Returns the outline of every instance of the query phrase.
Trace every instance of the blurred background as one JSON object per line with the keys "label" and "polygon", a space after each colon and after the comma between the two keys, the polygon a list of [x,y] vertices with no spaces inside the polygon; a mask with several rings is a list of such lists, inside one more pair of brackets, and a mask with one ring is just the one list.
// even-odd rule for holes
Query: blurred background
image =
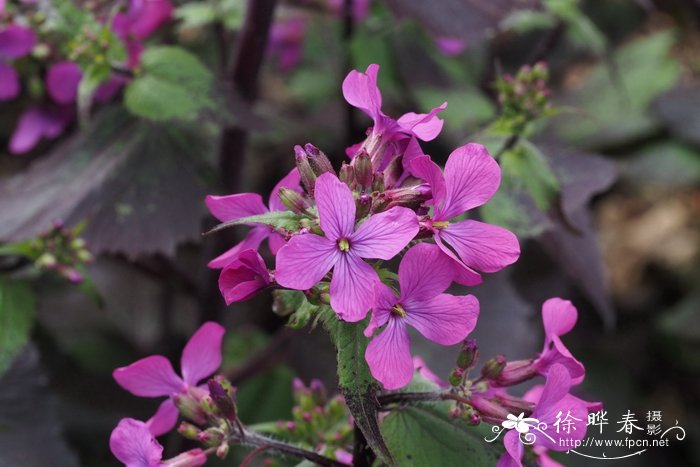
{"label": "blurred background", "polygon": [[[292,377],[318,378],[335,388],[335,353],[322,330],[287,328],[286,317],[273,313],[270,293],[226,307],[217,287],[218,272],[206,264],[245,235],[245,226],[202,237],[216,223],[202,202],[207,194],[261,193],[266,200],[274,184],[293,167],[293,145],[312,143],[326,152],[338,169],[348,146],[362,140],[371,120],[344,102],[340,87],[347,71],[378,63],[384,113],[425,112],[447,100],[442,135],[422,147],[438,164],[467,140],[487,145],[503,167],[502,189],[479,213],[480,218],[516,231],[524,251],[516,265],[486,277],[483,285],[453,292],[475,294],[482,304],[476,337],[484,357],[502,353],[509,359],[529,358],[541,350],[543,332],[540,311],[543,300],[556,295],[571,299],[580,311],[577,326],[563,341],[588,370],[578,395],[605,403],[611,423],[606,432],[613,438],[621,415],[630,409],[645,426],[647,411],[663,411],[663,426],[682,425],[688,437],[617,465],[700,465],[700,322],[700,3],[695,0],[495,0],[488,2],[473,0],[306,0],[100,1],[0,1],[0,284],[0,466],[117,466],[108,450],[108,435],[121,417],[149,418],[159,401],[133,397],[113,382],[112,369],[155,353],[177,362],[183,345],[200,323],[215,319],[227,327],[223,371],[238,386],[242,421],[252,423],[290,418]],[[455,351],[416,339],[413,347],[441,377],[454,365]],[[167,452],[186,447],[181,437],[175,434],[162,440]],[[562,454],[555,457],[566,465],[590,465],[593,460]],[[241,458],[234,455],[220,465],[238,465]]]}

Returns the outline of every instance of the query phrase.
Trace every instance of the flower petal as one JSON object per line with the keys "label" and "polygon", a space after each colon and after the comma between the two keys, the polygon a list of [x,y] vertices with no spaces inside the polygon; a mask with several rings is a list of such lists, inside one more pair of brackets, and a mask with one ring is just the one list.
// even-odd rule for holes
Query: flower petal
{"label": "flower petal", "polygon": [[498,189],[501,179],[501,173],[499,165],[489,154],[484,146],[473,143],[469,143],[452,151],[446,163],[444,173],[447,193],[445,203],[441,210],[440,215],[446,219],[454,217],[468,210],[481,205],[488,201]]}
{"label": "flower petal", "polygon": [[227,305],[236,302],[246,300],[254,295],[270,283],[270,276],[263,259],[256,250],[246,250],[242,252],[230,263],[222,270],[218,282],[220,291],[225,300]]}
{"label": "flower petal", "polygon": [[522,459],[524,452],[524,447],[519,438],[519,433],[515,430],[511,430],[506,433],[503,441],[506,452],[502,455],[497,464],[497,467],[522,467]]}
{"label": "flower petal", "polygon": [[189,340],[183,351],[181,359],[181,367],[183,379],[188,386],[195,386],[198,382],[211,375],[220,367],[222,359],[222,340],[226,330],[219,324],[212,322],[206,322],[199,328]]}
{"label": "flower petal", "polygon": [[371,373],[374,378],[381,382],[385,389],[392,390],[401,388],[410,383],[413,375],[413,364],[410,351],[410,339],[406,327],[400,319],[391,318],[385,329],[368,344],[365,354],[365,358],[368,364]]}
{"label": "flower petal", "polygon": [[395,207],[384,212],[373,215],[362,224],[355,233],[350,236],[350,248],[353,253],[363,258],[374,258],[389,260],[399,253],[415,236],[418,232],[419,228],[415,212],[407,208],[401,207]]}
{"label": "flower petal", "polygon": [[538,402],[535,412],[540,412],[555,404],[567,395],[571,387],[571,379],[565,367],[557,364],[552,366],[547,376],[546,381]]}
{"label": "flower petal", "polygon": [[340,252],[335,242],[321,236],[313,234],[304,234],[292,237],[288,243],[278,251],[276,262],[275,280],[284,287],[299,290],[306,290],[317,284],[330,270],[340,257]]}
{"label": "flower petal", "polygon": [[316,181],[314,192],[314,196],[317,204],[321,228],[324,232],[327,238],[334,241],[348,236],[352,233],[354,229],[356,210],[355,201],[349,188],[332,173],[326,172],[319,177]]}
{"label": "flower petal", "polygon": [[382,282],[378,282],[375,286],[375,302],[372,308],[372,313],[370,321],[364,332],[365,337],[371,337],[377,329],[385,324],[389,319],[392,307],[398,302],[398,298],[392,289]]}
{"label": "flower petal", "polygon": [[215,258],[208,263],[208,267],[214,269],[220,269],[225,267],[237,258],[241,252],[252,249],[257,250],[262,241],[271,234],[271,230],[266,226],[259,226],[251,229],[243,240],[232,248]]}
{"label": "flower petal", "polygon": [[184,381],[175,373],[171,364],[165,357],[156,354],[137,361],[128,366],[116,369],[113,373],[114,378],[120,386],[135,395],[142,397],[150,397],[169,396],[184,389]]}
{"label": "flower petal", "polygon": [[342,84],[342,90],[345,100],[351,105],[362,110],[374,120],[375,124],[383,115],[381,111],[382,101],[382,97],[377,84],[377,77],[380,65],[372,64],[367,67],[365,74],[354,69],[348,74]]}
{"label": "flower petal", "polygon": [[205,200],[207,206],[212,215],[222,222],[226,222],[250,216],[263,214],[269,211],[263,203],[262,197],[258,194],[254,193],[241,193],[232,195],[220,196],[208,195]]}
{"label": "flower petal", "polygon": [[276,184],[271,193],[268,204],[271,211],[285,211],[287,209],[281,201],[279,197],[279,192],[280,188],[288,188],[302,194],[302,190],[300,184],[300,177],[297,169],[294,168],[283,178]]}
{"label": "flower petal", "polygon": [[564,300],[560,298],[551,298],[544,302],[542,309],[542,316],[546,337],[550,338],[554,336],[561,336],[571,331],[577,322],[577,311],[573,304],[568,300]]}
{"label": "flower petal", "polygon": [[179,415],[179,411],[171,399],[168,398],[162,402],[154,415],[150,419],[145,422],[153,436],[157,437],[167,433],[175,427]]}
{"label": "flower petal", "polygon": [[148,427],[144,422],[129,418],[123,418],[112,432],[110,438],[110,450],[117,459],[128,467],[155,467],[161,464],[163,447],[158,443],[150,432]]}
{"label": "flower petal", "polygon": [[479,271],[486,272],[495,272],[515,262],[520,254],[520,247],[516,236],[511,232],[501,227],[472,220],[466,220],[458,222],[451,222],[447,228],[439,232],[440,238],[452,246],[462,261],[467,265]]}
{"label": "flower petal", "polygon": [[443,243],[439,235],[435,235],[433,238],[440,249],[445,255],[453,260],[453,265],[454,281],[462,285],[469,286],[480,285],[483,281],[481,275],[463,263],[448,246]]}
{"label": "flower petal", "polygon": [[59,104],[70,104],[76,101],[79,84],[83,75],[82,71],[76,63],[69,61],[62,61],[51,66],[47,72],[46,81],[47,90],[52,99]]}
{"label": "flower petal", "polygon": [[[432,192],[432,199],[431,204],[435,206],[439,206],[444,202],[446,194],[446,189],[444,177],[442,171],[439,166],[432,161],[428,155],[415,158],[410,164],[411,173],[415,176],[425,181],[430,185]],[[447,219],[436,216],[434,219],[439,221]]]}
{"label": "flower petal", "polygon": [[40,107],[34,106],[25,111],[20,118],[11,139],[9,147],[12,154],[19,154],[24,153],[32,149],[39,141],[42,137],[51,138],[57,137],[65,128],[70,120],[72,113],[64,109]]}
{"label": "flower petal", "polygon": [[29,54],[33,48],[36,42],[36,36],[32,29],[25,27],[11,24],[0,29],[0,58],[19,58]]}
{"label": "flower petal", "polygon": [[427,380],[437,385],[439,388],[446,389],[450,387],[448,383],[434,373],[427,365],[423,358],[419,356],[413,356],[413,362],[414,370],[421,376]]}
{"label": "flower petal", "polygon": [[398,273],[402,300],[411,301],[420,301],[430,299],[438,295],[448,288],[454,278],[453,261],[442,253],[437,245],[425,243],[421,243],[409,249],[405,254],[400,263]]}
{"label": "flower petal", "polygon": [[11,66],[1,61],[0,62],[0,101],[14,99],[20,92],[20,83],[18,74]]}
{"label": "flower petal", "polygon": [[427,301],[402,302],[406,311],[406,322],[415,328],[426,338],[442,345],[453,345],[463,340],[475,328],[479,312],[479,302],[473,295],[461,296],[455,296],[448,294],[441,294],[436,297]]}
{"label": "flower petal", "polygon": [[438,136],[442,129],[444,121],[436,115],[447,107],[447,101],[433,109],[428,114],[418,114],[411,112],[405,114],[396,121],[400,127],[424,141],[430,141],[434,139]]}
{"label": "flower petal", "polygon": [[364,319],[369,309],[374,305],[375,297],[375,288],[380,279],[375,270],[361,258],[351,252],[340,255],[334,269],[330,287],[331,307],[343,321],[356,322]]}

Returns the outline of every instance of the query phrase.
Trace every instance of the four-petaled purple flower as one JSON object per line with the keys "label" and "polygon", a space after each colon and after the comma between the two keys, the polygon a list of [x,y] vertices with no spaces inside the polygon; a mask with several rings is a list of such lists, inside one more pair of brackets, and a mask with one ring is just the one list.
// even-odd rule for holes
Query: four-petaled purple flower
{"label": "four-petaled purple flower", "polygon": [[349,188],[331,173],[324,173],[316,180],[315,195],[321,227],[325,235],[306,234],[294,236],[277,254],[276,281],[284,287],[300,290],[311,289],[333,268],[333,274],[330,286],[330,296],[331,306],[341,319],[352,322],[360,321],[365,317],[369,308],[373,306],[375,285],[379,282],[378,274],[363,258],[389,260],[399,253],[414,237],[419,230],[415,213],[408,208],[396,207],[370,217],[355,230],[356,205],[353,195]]}
{"label": "four-petaled purple flower", "polygon": [[372,374],[387,389],[398,389],[408,384],[413,376],[414,365],[411,357],[408,325],[412,326],[428,339],[442,345],[453,345],[464,339],[475,327],[479,312],[479,303],[473,295],[457,296],[442,293],[452,282],[455,265],[434,245],[423,243],[413,247],[404,255],[398,271],[400,295],[396,296],[392,289],[382,283],[377,285],[378,292],[370,323],[364,334],[370,337],[379,326],[387,325],[368,345],[365,356]]}
{"label": "four-petaled purple flower", "polygon": [[158,355],[150,356],[137,361],[126,367],[118,368],[113,372],[113,376],[119,385],[136,396],[145,397],[169,397],[160,406],[157,412],[147,423],[152,433],[157,436],[170,431],[177,422],[178,412],[172,397],[189,394],[196,398],[207,393],[207,389],[198,387],[198,383],[215,372],[221,364],[222,359],[221,348],[223,336],[225,331],[223,327],[213,322],[207,322],[196,331],[184,348],[181,359],[182,378],[175,373],[171,364],[165,357]]}
{"label": "four-petaled purple flower", "polygon": [[163,466],[192,467],[197,467],[205,464],[207,460],[206,454],[198,448],[185,452],[164,462],[162,458],[163,447],[154,437],[146,423],[130,418],[123,418],[112,432],[110,438],[110,449],[114,456],[127,467],[159,467]]}
{"label": "four-petaled purple flower", "polygon": [[[261,195],[254,193],[243,193],[224,196],[207,196],[205,202],[210,212],[220,221],[226,222],[255,215],[264,214],[271,211],[282,211],[286,209],[279,197],[280,188],[288,188],[301,193],[299,172],[295,168],[274,187],[269,199],[269,209],[264,205]],[[267,237],[270,249],[274,255],[285,243],[284,238],[269,227],[264,225],[253,225],[253,227],[241,242],[221,255],[209,262],[208,267],[217,269],[223,268],[238,256],[243,250],[256,249]]]}
{"label": "four-petaled purple flower", "polygon": [[453,150],[446,163],[444,172],[427,156],[416,157],[411,163],[412,174],[428,182],[432,189],[432,200],[433,212],[429,220],[428,226],[433,232],[433,237],[442,251],[462,266],[457,269],[456,281],[464,285],[478,285],[481,281],[481,276],[475,271],[488,272],[495,272],[516,261],[521,251],[516,235],[501,227],[469,219],[455,222],[449,220],[469,210],[482,205],[492,197],[497,190],[500,183],[500,169],[497,163],[482,145],[471,143]]}

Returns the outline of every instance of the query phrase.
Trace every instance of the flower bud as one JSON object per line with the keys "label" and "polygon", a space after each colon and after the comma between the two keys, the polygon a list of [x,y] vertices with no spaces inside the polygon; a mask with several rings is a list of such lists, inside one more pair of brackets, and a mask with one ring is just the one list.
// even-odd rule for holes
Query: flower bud
{"label": "flower bud", "polygon": [[235,401],[235,391],[230,382],[220,375],[218,375],[208,381],[208,386],[211,398],[214,402],[220,414],[230,421],[234,421],[237,417],[237,413]]}
{"label": "flower bud", "polygon": [[481,369],[481,373],[484,378],[490,380],[494,380],[498,378],[502,372],[506,365],[506,361],[504,356],[500,355],[488,360]]}
{"label": "flower bud", "polygon": [[225,439],[225,434],[221,430],[217,428],[212,427],[200,432],[197,436],[197,439],[205,445],[209,447],[215,447],[220,445]]}
{"label": "flower bud", "polygon": [[327,400],[326,389],[322,382],[318,379],[312,379],[309,387],[311,392],[311,396],[315,403],[320,406],[325,405]]}
{"label": "flower bud", "polygon": [[208,417],[214,417],[219,415],[218,408],[211,395],[207,394],[200,398],[199,403],[201,409],[204,414]]}
{"label": "flower bud", "polygon": [[479,352],[476,340],[472,339],[468,339],[463,342],[459,353],[457,358],[456,365],[459,368],[466,370],[474,367],[475,364],[479,357]]}
{"label": "flower bud", "polygon": [[366,189],[372,187],[373,177],[373,170],[371,160],[369,155],[365,150],[361,150],[355,157],[353,160],[353,164],[355,172],[355,179],[359,185]]}
{"label": "flower bud", "polygon": [[279,197],[284,206],[291,211],[300,214],[308,213],[306,212],[310,207],[310,203],[298,192],[286,187],[281,187],[278,192]]}
{"label": "flower bud", "polygon": [[462,369],[458,367],[457,368],[453,368],[448,377],[448,382],[449,382],[451,386],[458,386],[462,384],[463,377],[464,373]]}
{"label": "flower bud", "polygon": [[324,173],[328,172],[335,173],[333,169],[332,165],[330,161],[323,151],[314,146],[313,144],[307,143],[304,147],[305,151],[309,156],[309,161],[314,172],[318,176]]}
{"label": "flower bud", "polygon": [[294,148],[296,165],[303,185],[308,193],[313,197],[315,182],[317,177],[310,163],[308,156],[301,146],[297,145]]}
{"label": "flower bud", "polygon": [[537,375],[537,370],[535,367],[533,360],[521,360],[517,361],[507,362],[499,376],[491,381],[492,385],[501,387],[514,385],[531,379]]}
{"label": "flower bud", "polygon": [[499,424],[506,419],[509,413],[505,408],[500,405],[477,394],[472,396],[470,400],[470,404],[478,413],[483,420],[493,424]]}
{"label": "flower bud", "polygon": [[198,427],[188,422],[182,421],[177,430],[179,434],[188,439],[193,440],[198,440],[198,436],[201,431]]}
{"label": "flower bud", "polygon": [[177,456],[163,461],[162,464],[168,467],[198,467],[204,465],[207,460],[207,456],[201,449],[197,448],[180,454]]}
{"label": "flower bud", "polygon": [[379,172],[375,172],[372,184],[372,191],[381,192],[383,192],[385,188],[384,182],[384,178],[383,173]]}
{"label": "flower bud", "polygon": [[355,180],[355,170],[353,166],[348,164],[344,162],[341,167],[339,174],[339,179],[349,187],[352,189],[353,188],[353,184]]}
{"label": "flower bud", "polygon": [[228,442],[224,441],[216,450],[216,456],[222,460],[226,458],[229,451],[229,446]]}
{"label": "flower bud", "polygon": [[189,394],[178,394],[173,397],[174,403],[180,412],[184,417],[193,421],[198,424],[202,424],[206,423],[206,418],[201,409],[198,400]]}

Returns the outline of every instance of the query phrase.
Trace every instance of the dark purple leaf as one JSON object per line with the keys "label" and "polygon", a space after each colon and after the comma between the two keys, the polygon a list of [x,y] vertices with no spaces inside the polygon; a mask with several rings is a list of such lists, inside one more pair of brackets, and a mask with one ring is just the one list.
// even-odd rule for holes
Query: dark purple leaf
{"label": "dark purple leaf", "polygon": [[700,115],[698,115],[697,110],[700,105],[700,87],[678,87],[666,93],[658,98],[653,104],[652,109],[657,116],[665,123],[673,134],[686,141],[696,145],[700,145]]}
{"label": "dark purple leaf", "polygon": [[77,458],[68,447],[62,437],[59,421],[54,411],[54,400],[48,392],[46,375],[39,366],[39,354],[34,347],[28,346],[15,358],[9,370],[0,380],[0,466],[43,467],[47,466],[70,467],[78,465]]}

